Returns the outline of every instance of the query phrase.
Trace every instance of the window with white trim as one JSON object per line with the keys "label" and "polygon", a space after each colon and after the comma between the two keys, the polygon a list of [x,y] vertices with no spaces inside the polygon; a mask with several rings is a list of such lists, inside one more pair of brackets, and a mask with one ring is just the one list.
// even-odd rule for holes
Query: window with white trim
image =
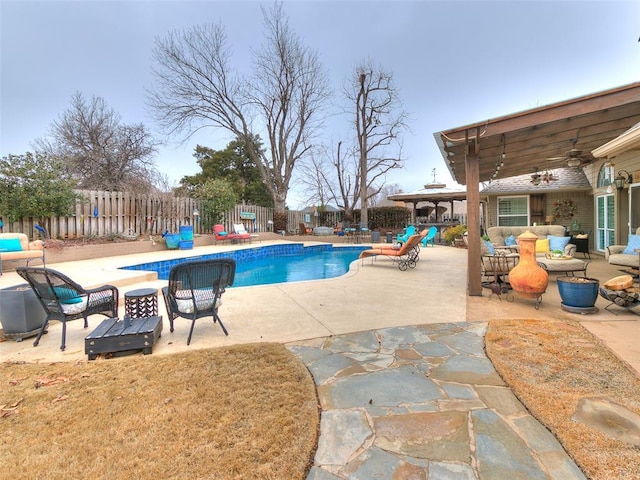
{"label": "window with white trim", "polygon": [[613,184],[615,172],[614,171],[614,165],[610,162],[605,162],[601,167],[598,174],[597,187],[606,187]]}
{"label": "window with white trim", "polygon": [[525,226],[529,225],[529,196],[510,196],[508,197],[498,197],[497,202],[497,222],[498,226]]}

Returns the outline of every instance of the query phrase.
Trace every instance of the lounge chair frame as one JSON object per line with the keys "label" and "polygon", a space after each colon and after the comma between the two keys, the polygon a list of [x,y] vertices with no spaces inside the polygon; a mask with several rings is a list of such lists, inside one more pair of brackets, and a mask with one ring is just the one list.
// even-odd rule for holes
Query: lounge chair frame
{"label": "lounge chair frame", "polygon": [[384,255],[393,260],[401,271],[405,271],[409,268],[415,268],[419,260],[420,246],[420,242],[423,236],[418,234],[411,236],[401,247],[397,249],[385,247],[378,247],[363,251],[358,258],[364,259],[371,256],[373,260],[377,255]]}

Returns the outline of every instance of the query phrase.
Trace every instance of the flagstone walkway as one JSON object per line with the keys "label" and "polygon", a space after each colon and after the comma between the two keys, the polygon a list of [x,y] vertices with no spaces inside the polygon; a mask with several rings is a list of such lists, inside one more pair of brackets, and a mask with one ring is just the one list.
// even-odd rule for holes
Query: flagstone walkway
{"label": "flagstone walkway", "polygon": [[487,324],[462,322],[388,328],[290,344],[289,348],[305,362],[315,380],[322,409],[320,439],[313,466],[306,480],[396,480],[400,479],[433,480],[520,480],[553,479],[574,480],[586,478],[566,453],[554,436],[533,418],[503,382],[484,353],[484,335]]}

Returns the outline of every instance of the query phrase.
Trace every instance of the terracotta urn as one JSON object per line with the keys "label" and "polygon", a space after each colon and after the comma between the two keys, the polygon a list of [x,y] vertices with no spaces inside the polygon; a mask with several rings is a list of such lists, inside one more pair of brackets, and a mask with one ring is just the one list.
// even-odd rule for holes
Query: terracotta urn
{"label": "terracotta urn", "polygon": [[527,231],[518,236],[519,251],[520,257],[518,264],[509,272],[509,281],[513,289],[520,295],[527,298],[539,298],[546,290],[549,279],[547,271],[538,265],[535,254],[535,247],[538,237],[529,231]]}

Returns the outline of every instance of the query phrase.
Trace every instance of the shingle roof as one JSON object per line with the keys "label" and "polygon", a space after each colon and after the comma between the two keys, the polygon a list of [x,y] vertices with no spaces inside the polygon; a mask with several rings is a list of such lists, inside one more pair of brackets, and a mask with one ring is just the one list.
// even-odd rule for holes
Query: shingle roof
{"label": "shingle roof", "polygon": [[553,191],[580,191],[591,190],[592,187],[584,172],[581,168],[557,168],[559,169],[550,170],[557,179],[549,182],[548,184],[543,182],[536,186],[531,183],[531,174],[521,175],[502,179],[494,180],[481,190],[481,194],[489,195],[496,194],[535,193],[543,193]]}

